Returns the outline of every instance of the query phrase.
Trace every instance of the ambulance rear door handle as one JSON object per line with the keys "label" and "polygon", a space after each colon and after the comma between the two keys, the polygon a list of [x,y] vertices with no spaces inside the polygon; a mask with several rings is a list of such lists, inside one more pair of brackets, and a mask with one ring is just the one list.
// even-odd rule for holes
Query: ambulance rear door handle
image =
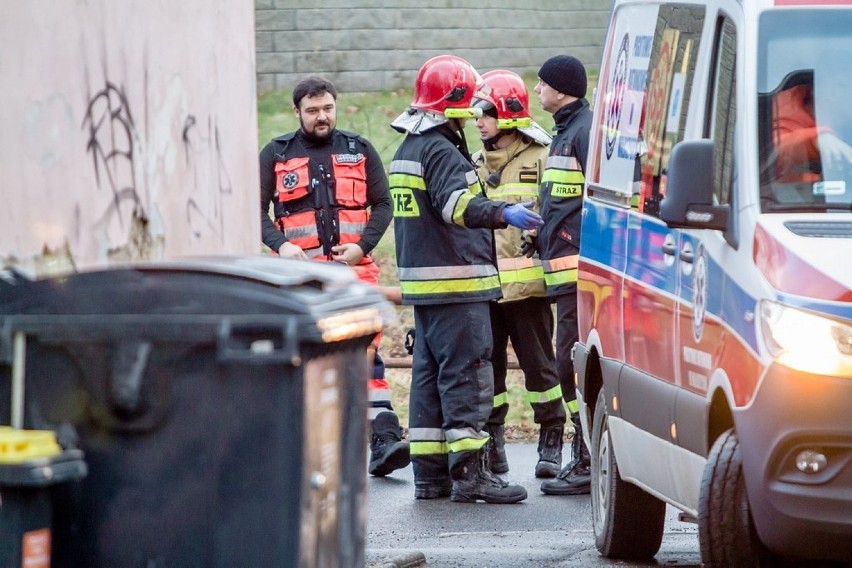
{"label": "ambulance rear door handle", "polygon": [[667,234],[661,247],[664,255],[670,256],[674,256],[676,252],[676,245],[675,240],[672,234]]}
{"label": "ambulance rear door handle", "polygon": [[686,242],[683,246],[680,252],[680,260],[685,263],[692,264],[694,260],[694,251],[691,243]]}

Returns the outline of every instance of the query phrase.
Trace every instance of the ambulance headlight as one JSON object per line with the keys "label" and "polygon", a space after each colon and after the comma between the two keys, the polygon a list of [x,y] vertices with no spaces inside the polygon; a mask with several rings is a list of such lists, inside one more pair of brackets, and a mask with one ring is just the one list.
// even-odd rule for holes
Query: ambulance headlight
{"label": "ambulance headlight", "polygon": [[763,300],[760,304],[760,321],[763,338],[767,347],[777,362],[790,368],[809,373],[852,378],[852,327],[848,324],[775,302]]}

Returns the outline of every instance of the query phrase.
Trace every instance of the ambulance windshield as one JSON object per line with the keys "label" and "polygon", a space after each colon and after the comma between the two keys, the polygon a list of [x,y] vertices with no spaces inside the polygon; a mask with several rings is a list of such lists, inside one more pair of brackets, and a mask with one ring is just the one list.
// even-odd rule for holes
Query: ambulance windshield
{"label": "ambulance windshield", "polygon": [[758,64],[758,124],[761,196],[761,207],[764,212],[781,211],[825,211],[852,210],[852,12],[837,10],[777,10],[764,13],[760,18]]}

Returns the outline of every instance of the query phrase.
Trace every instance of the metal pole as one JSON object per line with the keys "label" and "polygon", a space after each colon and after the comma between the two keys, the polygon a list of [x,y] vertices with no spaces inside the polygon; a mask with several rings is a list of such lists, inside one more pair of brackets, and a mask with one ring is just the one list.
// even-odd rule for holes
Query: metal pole
{"label": "metal pole", "polygon": [[11,412],[11,424],[13,428],[19,429],[23,428],[24,408],[24,388],[26,345],[26,337],[24,332],[19,331],[14,333],[13,346],[12,391]]}

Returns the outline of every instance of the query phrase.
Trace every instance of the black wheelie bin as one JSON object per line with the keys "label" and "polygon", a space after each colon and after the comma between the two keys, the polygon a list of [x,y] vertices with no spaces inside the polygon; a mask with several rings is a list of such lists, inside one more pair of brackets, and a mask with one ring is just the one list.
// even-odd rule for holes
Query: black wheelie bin
{"label": "black wheelie bin", "polygon": [[375,288],[357,281],[349,268],[258,255],[254,257],[206,257],[131,264],[33,280],[11,269],[0,274],[0,424],[24,429],[54,432],[63,451],[82,451],[88,475],[57,486],[52,493],[52,567],[205,567],[232,566],[355,567],[364,565],[368,346],[381,327],[396,318],[392,307]]}

